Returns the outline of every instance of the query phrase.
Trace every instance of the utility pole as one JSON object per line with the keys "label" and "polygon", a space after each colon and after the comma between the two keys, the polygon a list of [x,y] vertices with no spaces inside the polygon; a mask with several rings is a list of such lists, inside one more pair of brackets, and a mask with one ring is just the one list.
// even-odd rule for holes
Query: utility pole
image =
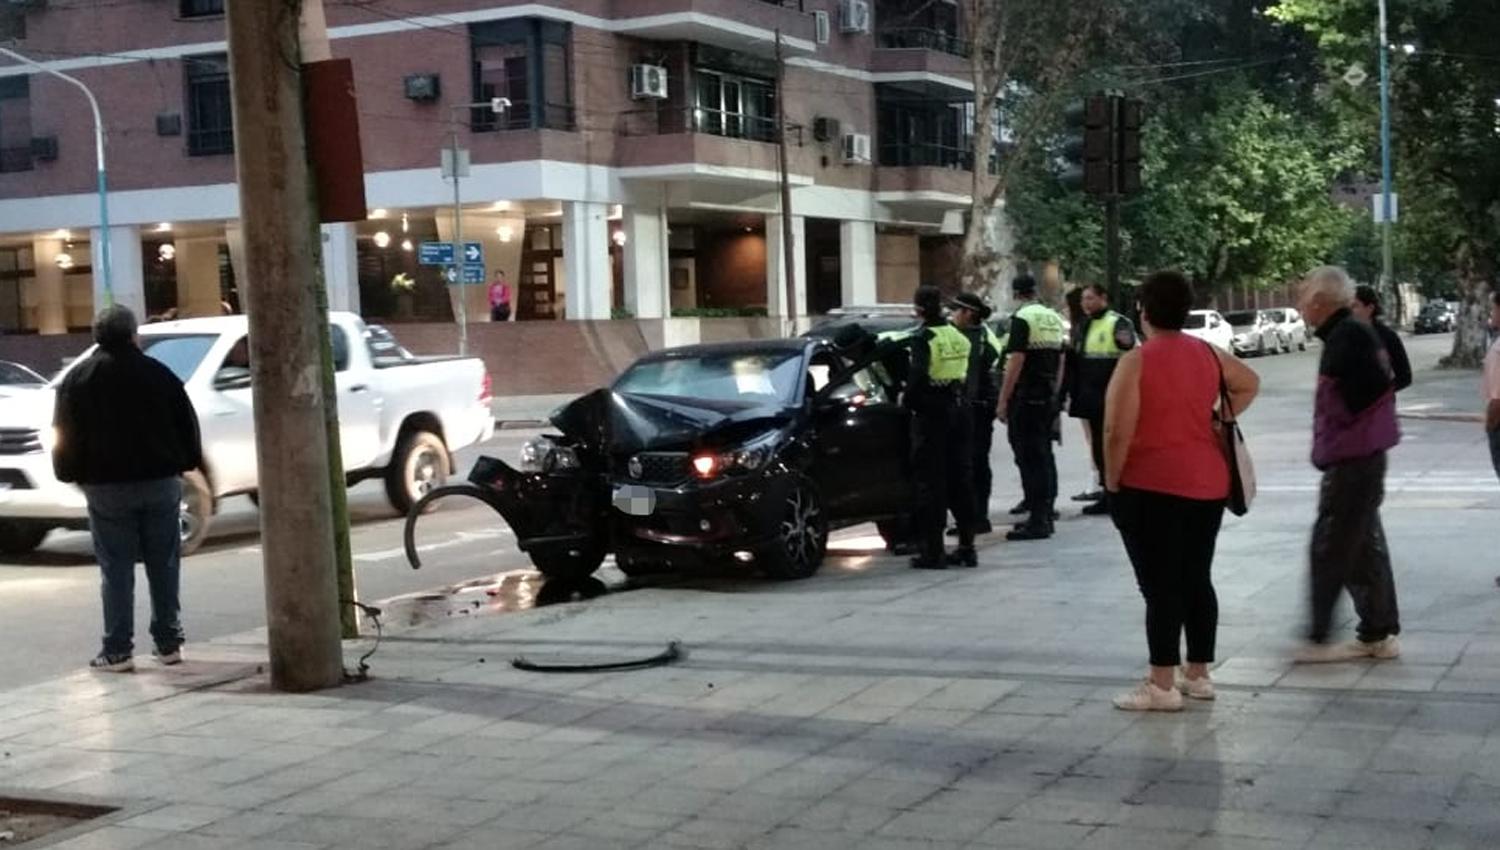
{"label": "utility pole", "polygon": [[457,116],[457,106],[450,113],[453,117],[450,138],[450,160],[453,188],[453,219],[454,225],[452,242],[454,258],[454,265],[451,270],[458,293],[459,356],[467,356],[467,293],[464,275],[466,266],[463,248],[460,183],[462,172],[460,161],[459,134]]}
{"label": "utility pole", "polygon": [[785,283],[785,313],[790,335],[795,333],[797,309],[794,239],[789,171],[789,149],[787,141],[785,71],[784,51],[782,33],[779,27],[775,32],[775,58],[777,70],[776,85],[780,204]]}
{"label": "utility pole", "polygon": [[337,686],[343,676],[322,358],[326,321],[318,311],[317,231],[303,118],[299,48],[300,0],[273,3],[229,2],[226,7],[236,158],[246,256],[252,375],[271,682],[278,690],[301,692]]}
{"label": "utility pole", "polygon": [[1393,245],[1393,213],[1392,192],[1393,176],[1391,144],[1389,59],[1389,51],[1386,0],[1378,0],[1379,16],[1379,47],[1381,136],[1382,158],[1382,291],[1394,298],[1394,304],[1398,325],[1404,319],[1400,293],[1395,287]]}

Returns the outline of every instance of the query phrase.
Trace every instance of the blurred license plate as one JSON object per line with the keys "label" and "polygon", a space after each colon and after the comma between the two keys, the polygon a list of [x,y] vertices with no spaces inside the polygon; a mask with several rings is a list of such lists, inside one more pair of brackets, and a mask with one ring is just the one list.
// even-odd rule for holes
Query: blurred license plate
{"label": "blurred license plate", "polygon": [[650,488],[631,485],[621,485],[616,487],[613,499],[613,503],[616,509],[627,515],[644,517],[653,514],[656,506],[656,499],[655,492]]}

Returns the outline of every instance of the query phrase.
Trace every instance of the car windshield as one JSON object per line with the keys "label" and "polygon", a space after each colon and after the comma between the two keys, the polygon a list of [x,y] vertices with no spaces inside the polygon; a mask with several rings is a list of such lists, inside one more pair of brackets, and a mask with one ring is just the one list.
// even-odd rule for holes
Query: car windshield
{"label": "car windshield", "polygon": [[44,379],[27,368],[7,362],[0,362],[0,385],[17,386],[40,386],[46,383]]}
{"label": "car windshield", "polygon": [[1194,312],[1188,315],[1184,324],[1184,329],[1202,329],[1206,327],[1207,321],[1207,314]]}
{"label": "car windshield", "polygon": [[212,334],[174,335],[162,334],[158,335],[143,335],[140,340],[141,349],[149,356],[167,366],[185,384],[195,372],[219,337]]}
{"label": "car windshield", "polygon": [[614,387],[617,392],[718,401],[738,401],[754,403],[777,402],[790,405],[800,382],[805,380],[800,351],[783,352],[716,354],[655,359],[635,364],[618,379]]}
{"label": "car windshield", "polygon": [[1269,321],[1276,323],[1283,323],[1288,321],[1283,310],[1270,310],[1263,313]]}
{"label": "car windshield", "polygon": [[1241,311],[1225,314],[1224,318],[1232,325],[1237,327],[1250,326],[1256,324],[1256,314],[1252,311]]}

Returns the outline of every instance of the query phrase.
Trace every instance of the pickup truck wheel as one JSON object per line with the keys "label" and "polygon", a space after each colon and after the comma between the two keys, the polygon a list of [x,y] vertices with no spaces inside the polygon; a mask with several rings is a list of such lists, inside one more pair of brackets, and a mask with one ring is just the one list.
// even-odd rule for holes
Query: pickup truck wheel
{"label": "pickup truck wheel", "polygon": [[52,529],[46,524],[22,520],[0,521],[0,554],[9,555],[22,555],[31,553],[40,546]]}
{"label": "pickup truck wheel", "polygon": [[183,490],[179,515],[181,546],[181,555],[187,556],[199,549],[207,538],[214,512],[213,498],[206,479],[200,472],[192,471],[182,475],[182,486]]}
{"label": "pickup truck wheel", "polygon": [[448,450],[441,438],[429,431],[411,431],[400,440],[385,473],[385,486],[389,503],[401,514],[406,515],[415,503],[429,492],[444,485],[450,473]]}
{"label": "pickup truck wheel", "polygon": [[535,549],[528,554],[535,568],[548,578],[569,579],[578,579],[590,576],[600,567],[605,556],[603,549],[598,547],[578,549],[570,549],[563,547],[550,547],[543,549]]}
{"label": "pickup truck wheel", "polygon": [[796,482],[786,495],[781,519],[775,541],[762,548],[757,554],[757,563],[770,578],[781,580],[792,580],[811,577],[820,567],[825,555],[829,528],[820,497],[811,483],[804,479]]}

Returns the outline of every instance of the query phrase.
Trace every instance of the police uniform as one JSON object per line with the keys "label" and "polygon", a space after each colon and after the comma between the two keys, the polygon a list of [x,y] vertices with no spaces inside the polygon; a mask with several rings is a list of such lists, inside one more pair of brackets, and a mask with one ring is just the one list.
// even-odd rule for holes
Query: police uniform
{"label": "police uniform", "polygon": [[966,395],[970,425],[971,479],[973,483],[972,502],[975,506],[976,531],[989,531],[989,504],[993,483],[993,474],[990,463],[995,425],[995,415],[1001,391],[1000,379],[1006,343],[988,326],[982,322],[974,327],[962,329],[971,344]]}
{"label": "police uniform", "polygon": [[1063,320],[1058,313],[1033,301],[1020,308],[1012,317],[1006,353],[1021,353],[1026,356],[1008,408],[1008,436],[1019,471],[1029,518],[1025,525],[1011,532],[1012,539],[1051,536],[1052,514],[1057,494],[1057,473],[1052,444],[1057,413],[1057,385],[1066,341]]}
{"label": "police uniform", "polygon": [[[1129,319],[1111,310],[1105,310],[1089,319],[1077,343],[1071,380],[1073,391],[1069,413],[1072,417],[1087,420],[1090,426],[1092,457],[1097,470],[1104,470],[1104,426],[1105,398],[1110,380],[1121,357],[1136,346],[1136,332]],[[1084,510],[1084,514],[1099,515],[1108,514],[1108,507],[1102,501]]]}
{"label": "police uniform", "polygon": [[[912,413],[911,436],[912,465],[915,479],[914,533],[920,553],[912,565],[927,568],[946,567],[943,537],[952,472],[968,468],[967,446],[953,435],[968,413],[963,407],[971,346],[965,335],[946,321],[927,322],[910,332],[911,360],[904,403]],[[972,502],[951,505],[959,528],[960,548],[973,548]]]}

